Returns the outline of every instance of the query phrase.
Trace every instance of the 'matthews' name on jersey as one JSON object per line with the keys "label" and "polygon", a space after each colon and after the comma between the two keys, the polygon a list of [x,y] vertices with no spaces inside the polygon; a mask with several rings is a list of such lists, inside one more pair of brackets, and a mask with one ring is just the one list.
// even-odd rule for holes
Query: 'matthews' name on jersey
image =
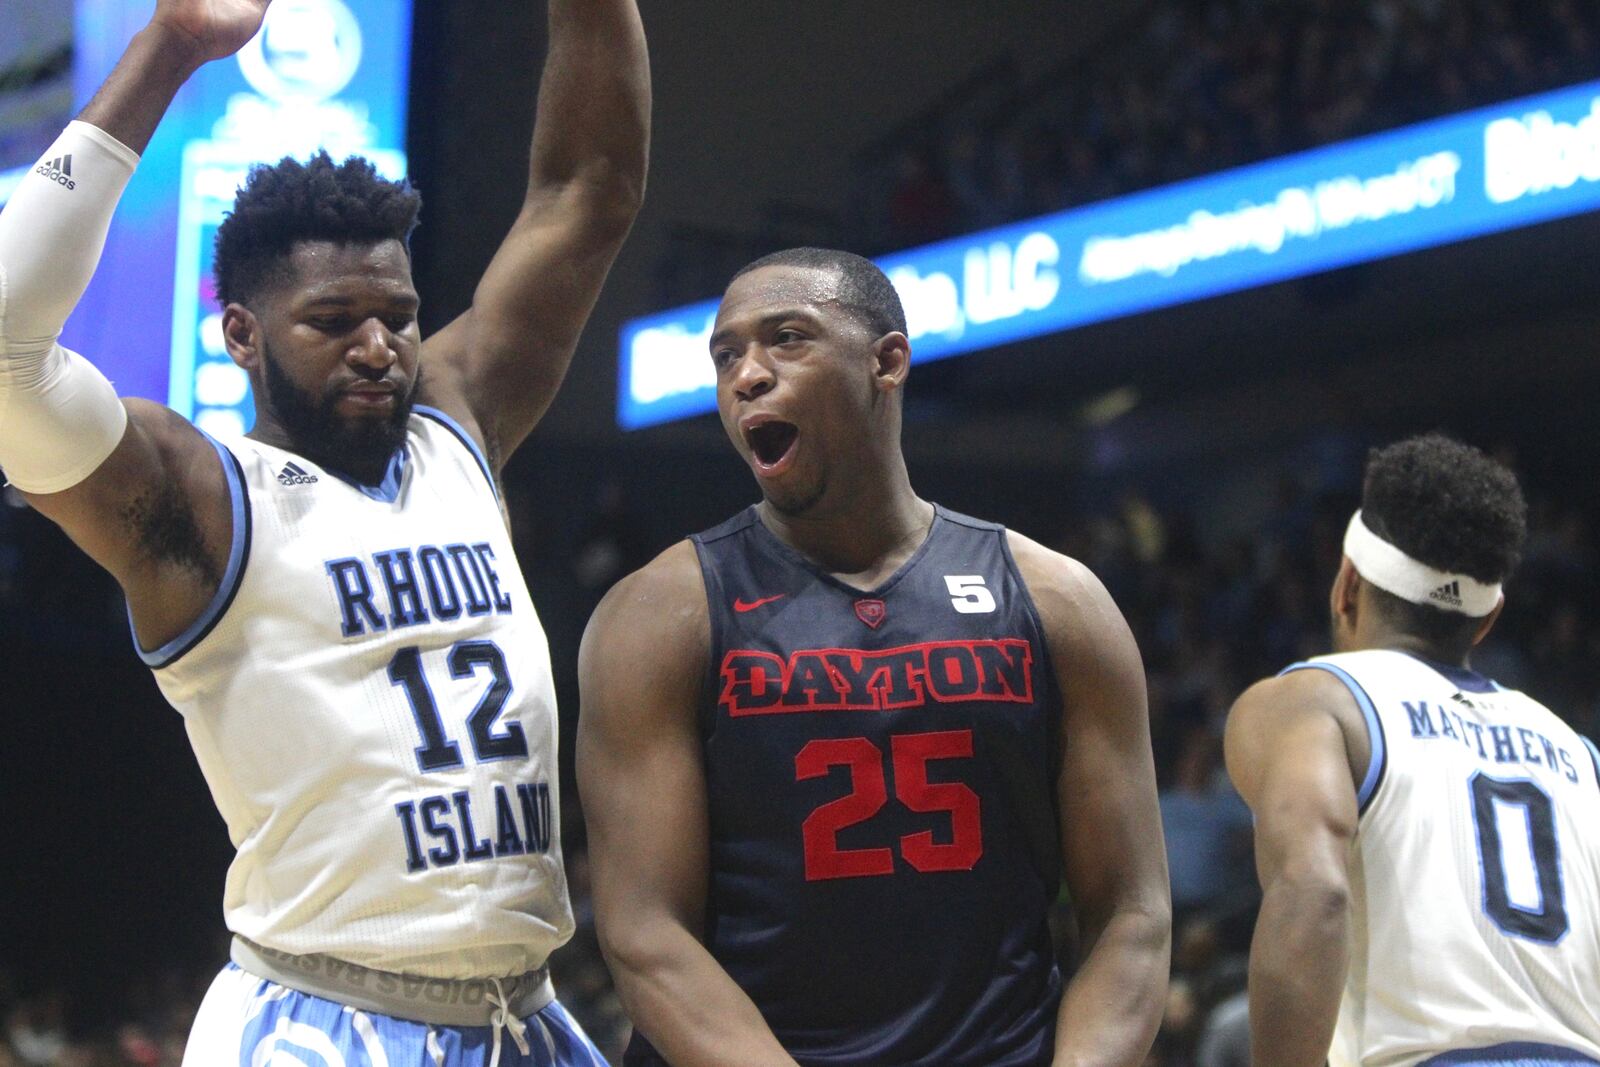
{"label": "'matthews' name on jersey", "polygon": [[725,654],[721,667],[721,707],[733,716],[815,711],[870,711],[917,707],[929,702],[944,703],[979,701],[1033,704],[1032,647],[1023,639],[945,641],[916,644],[882,650],[824,649],[794,651],[786,660],[771,652],[733,649]]}
{"label": "'matthews' name on jersey", "polygon": [[338,598],[341,611],[341,633],[345,638],[421,625],[433,620],[450,621],[463,616],[506,615],[512,612],[512,598],[502,590],[492,547],[486,543],[470,544],[459,543],[442,546],[424,545],[417,549],[397,549],[373,554],[370,562],[353,557],[327,561],[326,569]]}
{"label": "'matthews' name on jersey", "polygon": [[[1411,736],[1416,739],[1448,741],[1463,745],[1483,760],[1502,765],[1522,765],[1545,768],[1572,783],[1581,781],[1573,759],[1567,748],[1559,746],[1541,733],[1521,726],[1477,723],[1464,718],[1457,712],[1440,704],[1420,700],[1401,702],[1409,721]],[[1470,703],[1467,698],[1459,695],[1455,698]]]}

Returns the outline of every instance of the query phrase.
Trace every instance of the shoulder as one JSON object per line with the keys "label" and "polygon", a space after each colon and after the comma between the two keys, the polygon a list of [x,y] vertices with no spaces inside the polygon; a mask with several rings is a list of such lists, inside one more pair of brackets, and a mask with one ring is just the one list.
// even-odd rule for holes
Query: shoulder
{"label": "shoulder", "polygon": [[1065,629],[1063,636],[1070,637],[1084,628],[1112,626],[1118,630],[1126,630],[1126,623],[1107,590],[1090,569],[1077,560],[1047,548],[1013,530],[1005,530],[1005,538],[1018,572],[1035,604],[1046,630],[1053,633]]}
{"label": "shoulder", "polygon": [[1252,768],[1290,754],[1303,759],[1307,744],[1319,738],[1332,742],[1336,737],[1349,758],[1353,773],[1364,762],[1368,744],[1365,722],[1353,692],[1337,674],[1312,664],[1256,682],[1237,698],[1228,715],[1225,737],[1229,766],[1242,793],[1248,791]]}
{"label": "shoulder", "polygon": [[1009,529],[1005,535],[1010,553],[1037,612],[1055,674],[1068,709],[1102,707],[1117,714],[1131,701],[1139,707],[1142,722],[1145,697],[1144,669],[1139,649],[1129,626],[1105,587],[1083,563],[1047,548]]}
{"label": "shoulder", "polygon": [[1229,713],[1229,726],[1267,731],[1291,717],[1322,715],[1341,720],[1358,711],[1354,696],[1336,674],[1331,671],[1310,665],[1298,665],[1284,673],[1257,681],[1238,697]]}
{"label": "shoulder", "polygon": [[505,456],[493,428],[480,421],[464,397],[459,372],[440,358],[428,361],[426,375],[418,386],[413,414],[440,422],[483,459],[489,468],[492,479],[497,481],[503,469]]}
{"label": "shoulder", "polygon": [[639,744],[643,738],[679,733],[694,722],[699,699],[703,696],[711,648],[709,615],[693,545],[681,540],[649,564],[623,579],[606,594],[591,618],[580,647],[578,669],[582,700],[580,731],[586,737],[624,746]]}
{"label": "shoulder", "polygon": [[703,656],[709,649],[709,612],[698,558],[692,543],[686,540],[674,544],[644,567],[623,578],[605,595],[591,618],[584,640],[584,656],[603,655],[614,648],[636,653],[648,661],[668,661],[686,651],[696,650]]}

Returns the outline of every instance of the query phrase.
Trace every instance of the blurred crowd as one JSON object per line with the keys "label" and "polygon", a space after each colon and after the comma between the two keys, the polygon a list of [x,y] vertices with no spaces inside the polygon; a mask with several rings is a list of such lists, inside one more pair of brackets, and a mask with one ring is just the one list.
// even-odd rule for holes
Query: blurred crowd
{"label": "blurred crowd", "polygon": [[940,102],[936,110],[860,160],[863,183],[855,222],[876,252],[897,249],[1282,154],[1590,78],[1600,75],[1600,7],[1575,0],[1531,4],[1500,0],[1154,0],[1116,43],[1033,84],[1005,86],[980,81],[963,100]]}

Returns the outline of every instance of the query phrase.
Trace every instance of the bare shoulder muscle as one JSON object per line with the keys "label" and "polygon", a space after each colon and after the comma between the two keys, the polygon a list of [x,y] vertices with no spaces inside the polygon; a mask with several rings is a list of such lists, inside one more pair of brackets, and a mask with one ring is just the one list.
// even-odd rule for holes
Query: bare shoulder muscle
{"label": "bare shoulder muscle", "polygon": [[1053,659],[1064,687],[1071,676],[1079,681],[1090,681],[1101,672],[1143,671],[1137,648],[1127,623],[1102,583],[1081,562],[1049,549],[1014,531],[1007,531],[1009,547],[1043,622]]}
{"label": "bare shoulder muscle", "polygon": [[679,708],[692,710],[706,677],[710,652],[709,612],[697,557],[692,543],[684,540],[672,546],[645,567],[623,579],[601,600],[588,625],[580,652],[579,674],[584,687],[584,715],[596,712],[605,719],[670,714]]}
{"label": "bare shoulder muscle", "polygon": [[1362,714],[1348,688],[1330,672],[1317,669],[1303,669],[1257,682],[1238,698],[1230,712],[1225,735],[1229,770],[1241,795],[1250,800],[1257,792],[1268,763],[1278,756],[1294,750],[1296,737],[1325,730],[1330,723],[1340,731],[1353,784],[1361,782],[1371,755],[1371,743]]}
{"label": "bare shoulder muscle", "polygon": [[94,560],[113,574],[126,592],[145,643],[164,643],[198,617],[222,581],[232,537],[232,512],[226,473],[214,448],[192,424],[164,406],[144,400],[127,399],[128,428],[117,448],[87,480],[61,493],[28,497],[32,506],[56,523]]}

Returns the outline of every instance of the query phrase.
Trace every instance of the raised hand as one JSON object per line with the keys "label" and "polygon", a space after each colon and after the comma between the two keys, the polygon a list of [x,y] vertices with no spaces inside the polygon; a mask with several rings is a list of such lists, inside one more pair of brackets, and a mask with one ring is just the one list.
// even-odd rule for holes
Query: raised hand
{"label": "raised hand", "polygon": [[152,18],[152,25],[172,30],[195,45],[197,61],[205,62],[233,55],[259,31],[271,0],[158,0],[156,12]]}
{"label": "raised hand", "polygon": [[150,24],[133,39],[114,70],[78,118],[99,128],[135,152],[142,153],[175,94],[192,73],[207,62],[233,55],[259,31],[271,0],[159,0]]}

